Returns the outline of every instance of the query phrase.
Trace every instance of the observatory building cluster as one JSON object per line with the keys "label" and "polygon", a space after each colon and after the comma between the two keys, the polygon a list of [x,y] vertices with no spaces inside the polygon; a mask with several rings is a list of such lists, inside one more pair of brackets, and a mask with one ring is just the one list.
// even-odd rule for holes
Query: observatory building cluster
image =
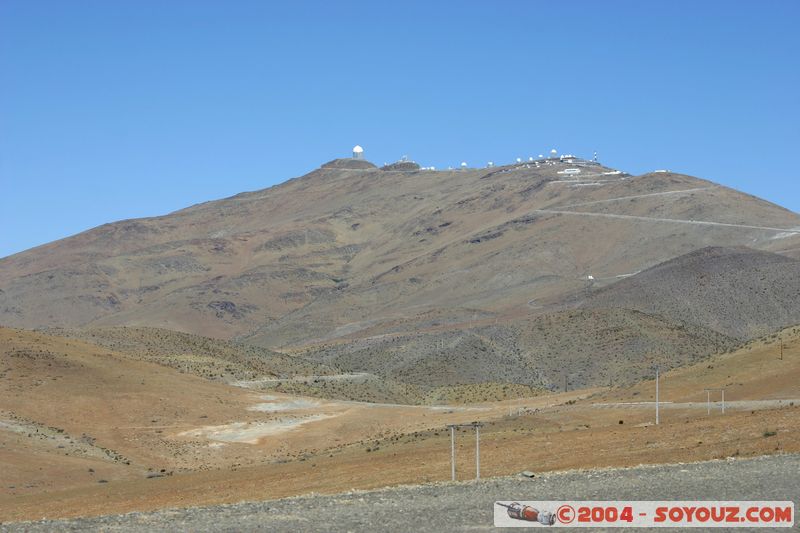
{"label": "observatory building cluster", "polygon": [[[535,167],[565,163],[581,166],[599,166],[596,151],[590,161],[571,154],[560,154],[554,147],[547,155],[541,154],[536,157],[531,156],[526,159],[518,157],[515,162],[500,166],[520,167],[518,166]],[[384,163],[382,169],[386,170],[409,171],[423,170],[432,171],[438,170],[433,166],[423,167],[406,156],[393,163]],[[364,156],[364,147],[357,145],[352,148],[352,161],[367,163]],[[456,167],[449,166],[446,170],[454,170],[471,168],[465,160]],[[495,168],[495,161],[489,161],[483,168]],[[575,169],[567,169],[573,172],[564,171],[565,174],[576,174],[581,171]]]}

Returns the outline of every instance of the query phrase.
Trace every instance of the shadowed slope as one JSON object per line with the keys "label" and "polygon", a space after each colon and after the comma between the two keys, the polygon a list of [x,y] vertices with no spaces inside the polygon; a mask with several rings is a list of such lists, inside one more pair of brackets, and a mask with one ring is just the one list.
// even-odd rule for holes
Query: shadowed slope
{"label": "shadowed slope", "polygon": [[666,317],[674,321],[699,325],[739,339],[749,339],[800,322],[800,261],[783,256],[742,247],[736,248],[708,247],[670,260],[619,282],[592,295],[586,305],[590,307],[620,307]]}

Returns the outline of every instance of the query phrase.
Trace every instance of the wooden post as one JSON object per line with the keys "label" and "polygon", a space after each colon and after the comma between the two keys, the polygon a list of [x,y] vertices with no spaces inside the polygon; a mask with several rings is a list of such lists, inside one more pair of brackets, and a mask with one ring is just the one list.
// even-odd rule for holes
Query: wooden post
{"label": "wooden post", "polygon": [[480,428],[483,424],[479,422],[475,422],[467,424],[450,424],[447,426],[451,432],[451,480],[456,481],[455,454],[455,429],[462,427],[470,427],[474,429],[476,434],[476,479],[480,479]]}
{"label": "wooden post", "polygon": [[659,369],[656,365],[655,371],[656,369],[656,421],[656,425],[659,425],[660,421],[659,416]]}
{"label": "wooden post", "polygon": [[475,426],[476,436],[476,479],[480,479],[480,426]]}
{"label": "wooden post", "polygon": [[455,426],[450,426],[451,434],[451,481],[455,481],[456,477],[455,460]]}

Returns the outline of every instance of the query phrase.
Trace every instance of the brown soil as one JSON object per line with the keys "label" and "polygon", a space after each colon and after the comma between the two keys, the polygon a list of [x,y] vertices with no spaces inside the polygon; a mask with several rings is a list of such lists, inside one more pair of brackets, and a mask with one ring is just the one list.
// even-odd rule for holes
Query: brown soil
{"label": "brown soil", "polygon": [[[755,410],[732,410],[707,416],[704,408],[664,409],[660,426],[653,426],[653,406],[598,408],[597,403],[649,401],[653,383],[644,383],[627,389],[579,391],[477,405],[470,409],[375,405],[299,398],[275,394],[272,398],[219,383],[213,383],[77,341],[21,331],[1,329],[3,387],[0,391],[0,461],[4,466],[0,498],[0,521],[102,514],[169,507],[265,499],[312,492],[329,492],[449,479],[449,435],[444,428],[447,423],[480,420],[486,423],[481,435],[483,477],[519,472],[686,461],[800,451],[800,406]],[[800,397],[800,338],[791,331],[784,333],[784,360],[779,360],[775,338],[753,343],[741,351],[662,375],[662,401],[705,401],[704,387],[726,386],[728,401]],[[321,414],[328,416],[283,432],[270,429],[252,443],[215,440],[208,428],[250,422],[249,430],[266,423],[286,423]],[[474,473],[474,434],[458,433],[458,478],[469,479]],[[272,405],[273,411],[251,410],[260,403]],[[190,435],[205,428],[204,436]]]}

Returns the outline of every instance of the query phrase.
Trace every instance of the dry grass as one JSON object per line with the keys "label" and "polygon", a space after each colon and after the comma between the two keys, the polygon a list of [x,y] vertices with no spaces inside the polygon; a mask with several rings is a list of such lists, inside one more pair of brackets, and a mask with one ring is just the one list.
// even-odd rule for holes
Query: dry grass
{"label": "dry grass", "polygon": [[[664,409],[661,426],[652,426],[652,408],[597,408],[595,402],[647,401],[653,383],[644,383],[625,389],[580,391],[481,404],[478,410],[454,410],[326,402],[301,413],[327,414],[331,417],[287,433],[262,439],[256,444],[231,444],[215,449],[202,439],[178,436],[187,429],[274,416],[247,410],[259,399],[251,393],[119,356],[85,343],[6,329],[0,331],[5,367],[3,379],[15,388],[2,394],[3,420],[17,420],[46,433],[45,437],[0,429],[0,457],[4,465],[4,486],[0,488],[0,520],[96,514],[272,498],[312,492],[336,493],[344,490],[449,479],[449,437],[444,427],[449,422],[483,420],[482,461],[484,476],[513,474],[524,469],[536,471],[688,461],[778,453],[800,453],[800,406],[735,411],[707,416],[704,408]],[[663,374],[662,401],[687,402],[704,400],[703,386],[727,386],[730,400],[800,397],[800,334],[784,331],[784,359],[779,362],[774,338],[696,365]],[[463,431],[458,435],[460,476],[470,477],[473,466],[473,434]],[[52,437],[59,428],[73,442],[60,449]],[[508,409],[522,406],[527,414],[509,418]],[[173,475],[148,479],[163,468]],[[111,449],[123,459],[105,456],[101,449]],[[81,441],[83,433],[94,440]]]}

